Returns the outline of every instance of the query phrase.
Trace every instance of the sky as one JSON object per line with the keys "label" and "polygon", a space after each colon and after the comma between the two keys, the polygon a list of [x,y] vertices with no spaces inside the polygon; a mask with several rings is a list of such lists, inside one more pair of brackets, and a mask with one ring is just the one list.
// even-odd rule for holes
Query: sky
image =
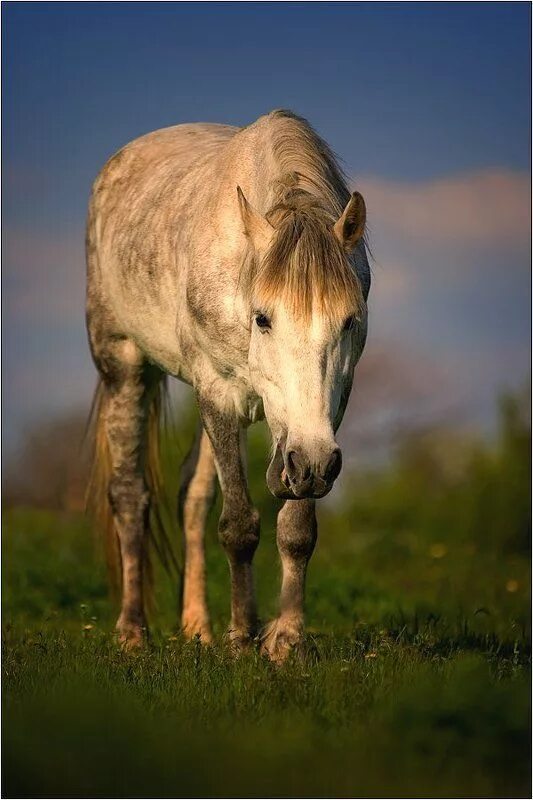
{"label": "sky", "polygon": [[[3,437],[8,450],[18,447],[31,425],[59,414],[88,407],[95,379],[84,327],[84,222],[91,183],[109,156],[127,142],[148,131],[181,122],[208,121],[245,125],[274,108],[287,107],[307,118],[340,157],[351,184],[365,195],[374,258],[366,371],[377,360],[416,383],[421,414],[452,412],[483,430],[492,426],[496,392],[522,385],[529,375],[530,257],[530,3],[2,3],[3,323]],[[390,382],[391,396],[376,409],[389,413],[401,400],[397,382]],[[357,399],[350,414],[357,425]]]}

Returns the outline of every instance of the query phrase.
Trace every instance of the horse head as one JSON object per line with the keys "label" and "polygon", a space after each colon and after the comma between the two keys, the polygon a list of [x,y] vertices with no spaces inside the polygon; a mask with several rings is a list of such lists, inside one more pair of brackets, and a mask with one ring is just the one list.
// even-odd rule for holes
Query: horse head
{"label": "horse head", "polygon": [[361,354],[366,336],[366,304],[352,255],[364,233],[366,213],[362,195],[354,193],[337,219],[308,191],[294,190],[264,216],[252,208],[239,188],[239,204],[244,228],[252,253],[248,288],[251,329],[248,361],[253,390],[262,398],[265,414],[273,439],[273,456],[267,471],[267,484],[274,495],[284,499],[320,498],[327,494],[341,471],[342,457],[335,435],[343,416],[351,389],[354,368]]}

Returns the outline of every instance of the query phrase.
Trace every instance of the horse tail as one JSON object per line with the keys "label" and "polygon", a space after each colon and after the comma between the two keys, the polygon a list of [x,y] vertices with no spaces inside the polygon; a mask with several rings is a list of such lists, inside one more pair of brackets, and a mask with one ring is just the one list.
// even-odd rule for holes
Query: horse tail
{"label": "horse tail", "polygon": [[[177,540],[173,515],[163,489],[161,458],[161,431],[168,392],[167,377],[163,377],[152,391],[148,407],[144,457],[144,479],[150,498],[150,504],[147,514],[144,544],[144,585],[145,605],[153,608],[153,571],[152,552],[154,552],[165,570],[171,577],[179,580],[181,572],[172,544],[172,539]],[[94,394],[85,437],[90,442],[92,453],[86,496],[86,507],[103,542],[111,591],[116,598],[119,594],[122,582],[122,566],[118,536],[115,528],[109,496],[109,486],[112,475],[111,457],[105,424],[107,392],[104,382],[100,377]]]}
{"label": "horse tail", "polygon": [[91,447],[90,469],[85,498],[86,509],[92,519],[96,531],[103,541],[110,585],[113,594],[118,595],[121,584],[121,559],[118,538],[115,528],[109,497],[109,488],[111,477],[111,458],[105,424],[106,390],[103,380],[99,378],[93,397],[86,430],[85,439]]}
{"label": "horse tail", "polygon": [[145,595],[149,604],[153,606],[153,572],[151,554],[154,552],[165,571],[172,579],[175,587],[181,580],[181,568],[177,560],[172,542],[178,540],[176,516],[164,491],[161,445],[161,435],[168,405],[168,379],[164,375],[158,382],[152,394],[148,411],[144,475],[145,482],[150,495],[149,518],[147,522],[147,530],[145,556]]}

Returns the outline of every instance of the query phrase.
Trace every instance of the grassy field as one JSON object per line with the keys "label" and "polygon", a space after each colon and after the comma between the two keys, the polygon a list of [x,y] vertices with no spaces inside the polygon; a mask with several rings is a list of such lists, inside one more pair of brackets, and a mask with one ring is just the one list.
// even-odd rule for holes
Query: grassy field
{"label": "grassy field", "polygon": [[[304,657],[277,669],[253,652],[234,661],[225,647],[223,633],[228,617],[228,571],[216,539],[215,519],[208,533],[209,599],[219,643],[210,649],[182,641],[176,631],[177,593],[164,574],[159,576],[151,645],[141,655],[127,655],[116,648],[111,631],[116,610],[108,597],[102,563],[87,524],[82,515],[20,508],[4,512],[3,561],[4,616],[3,621],[3,797],[300,797],[530,797],[529,432],[511,401],[502,407],[501,435],[494,446],[420,437],[401,447],[392,466],[376,474],[354,475],[343,495],[321,509],[320,541],[309,572],[307,637]],[[264,490],[264,453],[260,433],[250,462],[252,493],[263,515],[262,542],[255,560],[260,608],[264,620],[275,612],[278,574],[273,525],[275,506]],[[191,430],[186,426],[179,434],[186,440]]]}

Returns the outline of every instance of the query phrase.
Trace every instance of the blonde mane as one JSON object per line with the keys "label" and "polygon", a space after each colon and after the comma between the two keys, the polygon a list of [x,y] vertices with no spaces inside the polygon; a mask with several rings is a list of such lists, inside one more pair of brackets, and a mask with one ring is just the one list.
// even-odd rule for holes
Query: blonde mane
{"label": "blonde mane", "polygon": [[270,248],[261,260],[253,264],[249,282],[250,298],[262,311],[272,309],[277,302],[283,302],[297,318],[309,320],[314,309],[336,323],[352,313],[358,315],[364,305],[362,289],[353,264],[333,232],[333,228],[350,196],[344,178],[332,152],[305,120],[283,111],[274,113],[283,119],[283,124],[277,126],[273,143],[273,152],[283,176],[275,182],[273,189],[275,201],[265,217],[275,230]]}

